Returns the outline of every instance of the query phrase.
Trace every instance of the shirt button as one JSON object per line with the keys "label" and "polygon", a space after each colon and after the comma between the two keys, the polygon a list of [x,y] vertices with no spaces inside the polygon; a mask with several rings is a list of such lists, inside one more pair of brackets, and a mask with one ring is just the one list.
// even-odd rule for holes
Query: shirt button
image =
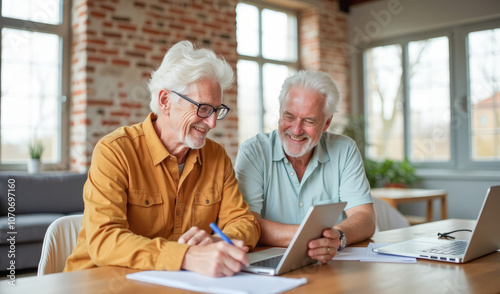
{"label": "shirt button", "polygon": [[209,204],[209,200],[207,198],[205,201],[206,204]]}
{"label": "shirt button", "polygon": [[303,203],[300,203],[299,206],[302,207],[303,207]]}
{"label": "shirt button", "polygon": [[149,201],[147,199],[145,202],[146,205],[149,205]]}
{"label": "shirt button", "polygon": [[176,215],[179,216],[179,211],[176,211]]}
{"label": "shirt button", "polygon": [[289,174],[293,176],[295,174],[292,172]]}

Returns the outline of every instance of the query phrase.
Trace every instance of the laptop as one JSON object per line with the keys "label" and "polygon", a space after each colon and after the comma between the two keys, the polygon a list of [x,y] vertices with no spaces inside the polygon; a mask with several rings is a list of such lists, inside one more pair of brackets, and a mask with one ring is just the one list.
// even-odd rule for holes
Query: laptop
{"label": "laptop", "polygon": [[397,255],[448,262],[460,263],[464,263],[496,251],[500,248],[500,233],[497,226],[500,222],[500,186],[493,186],[488,189],[487,194],[479,214],[477,222],[473,230],[470,240],[452,240],[433,238],[419,238],[399,243],[378,248],[373,250],[378,253]]}
{"label": "laptop", "polygon": [[347,203],[345,202],[311,206],[289,245],[286,249],[282,248],[272,248],[247,254],[251,264],[242,268],[243,271],[267,275],[278,275],[318,262],[310,258],[307,253],[308,249],[308,241],[321,237],[323,230],[334,226],[341,215]]}

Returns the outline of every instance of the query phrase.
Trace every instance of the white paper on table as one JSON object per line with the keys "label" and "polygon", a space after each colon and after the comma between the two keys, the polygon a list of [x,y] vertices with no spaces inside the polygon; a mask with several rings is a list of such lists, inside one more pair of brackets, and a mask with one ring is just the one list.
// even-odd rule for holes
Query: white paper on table
{"label": "white paper on table", "polygon": [[332,259],[335,260],[345,260],[358,261],[365,256],[366,252],[366,248],[364,247],[347,247],[342,250],[343,251],[338,251],[336,256]]}
{"label": "white paper on table", "polygon": [[238,273],[233,276],[214,278],[201,275],[194,272],[186,271],[144,271],[125,275],[127,278],[140,281],[158,284],[170,287],[178,288],[195,291],[213,293],[219,293],[223,294],[230,293],[242,294],[279,293],[290,290],[299,286],[307,283],[307,279],[303,278],[299,279],[260,275],[245,273]]}
{"label": "white paper on table", "polygon": [[389,245],[391,245],[394,243],[370,243],[366,249],[366,253],[364,258],[360,259],[360,261],[365,262],[381,262],[404,263],[417,263],[417,262],[416,258],[410,257],[399,256],[395,255],[381,254],[373,251],[373,249]]}
{"label": "white paper on table", "polygon": [[370,243],[367,248],[361,247],[348,247],[341,251],[337,253],[333,260],[346,260],[368,262],[382,262],[405,263],[417,263],[416,258],[391,255],[381,254],[371,251],[375,248],[384,246],[391,245],[391,243]]}

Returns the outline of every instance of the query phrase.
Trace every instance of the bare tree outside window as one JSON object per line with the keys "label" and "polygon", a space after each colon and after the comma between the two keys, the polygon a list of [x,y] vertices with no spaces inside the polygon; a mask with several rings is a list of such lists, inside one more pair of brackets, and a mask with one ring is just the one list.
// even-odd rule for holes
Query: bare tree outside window
{"label": "bare tree outside window", "polygon": [[472,118],[470,125],[471,132],[470,137],[472,148],[472,159],[476,161],[495,160],[500,160],[500,29],[495,29],[470,33],[468,37],[469,56],[470,106]]}

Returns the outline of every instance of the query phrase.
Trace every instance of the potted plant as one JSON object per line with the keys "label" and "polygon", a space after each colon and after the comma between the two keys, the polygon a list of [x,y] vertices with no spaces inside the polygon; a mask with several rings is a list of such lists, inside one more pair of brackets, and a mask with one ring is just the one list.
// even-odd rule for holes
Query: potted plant
{"label": "potted plant", "polygon": [[416,169],[406,158],[401,161],[396,161],[388,159],[381,162],[376,161],[371,159],[365,158],[365,148],[368,144],[365,139],[365,133],[364,131],[366,122],[363,115],[346,115],[346,122],[343,126],[342,134],[352,138],[356,143],[364,160],[365,172],[370,185],[372,188],[379,187],[398,187],[402,188],[414,185],[419,180],[416,174]]}
{"label": "potted plant", "polygon": [[28,173],[32,174],[40,172],[41,168],[41,158],[45,150],[45,146],[39,141],[33,141],[29,146],[28,145],[29,149],[30,158],[28,162]]}
{"label": "potted plant", "polygon": [[373,160],[366,159],[364,163],[368,181],[370,182],[371,187],[388,187],[405,188],[414,185],[419,179],[416,173],[415,167],[405,158],[403,161],[396,161],[388,159],[381,162],[377,162]]}

